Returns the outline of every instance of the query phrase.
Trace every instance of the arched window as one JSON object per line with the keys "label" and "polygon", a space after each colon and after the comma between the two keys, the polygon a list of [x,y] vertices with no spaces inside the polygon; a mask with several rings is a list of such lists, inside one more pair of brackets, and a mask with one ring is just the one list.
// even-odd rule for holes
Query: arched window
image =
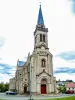
{"label": "arched window", "polygon": [[42,34],[40,34],[40,41],[42,41]]}
{"label": "arched window", "polygon": [[42,67],[45,67],[46,66],[46,62],[45,59],[42,59],[41,64]]}
{"label": "arched window", "polygon": [[43,35],[43,42],[45,42],[45,35]]}

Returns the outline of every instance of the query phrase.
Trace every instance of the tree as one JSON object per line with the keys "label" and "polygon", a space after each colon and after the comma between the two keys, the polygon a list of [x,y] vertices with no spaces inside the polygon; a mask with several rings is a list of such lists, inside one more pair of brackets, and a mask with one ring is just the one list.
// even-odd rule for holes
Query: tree
{"label": "tree", "polygon": [[0,92],[4,92],[8,90],[9,86],[9,84],[7,83],[4,84],[2,81],[0,84]]}
{"label": "tree", "polygon": [[4,86],[4,91],[7,91],[9,88],[9,84],[7,82]]}
{"label": "tree", "polygon": [[59,89],[60,92],[65,93],[66,89],[65,86],[60,86]]}

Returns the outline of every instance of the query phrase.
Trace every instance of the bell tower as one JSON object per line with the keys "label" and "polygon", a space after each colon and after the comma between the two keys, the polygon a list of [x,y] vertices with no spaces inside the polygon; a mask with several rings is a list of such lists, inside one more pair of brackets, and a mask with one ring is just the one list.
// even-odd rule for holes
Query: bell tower
{"label": "bell tower", "polygon": [[43,48],[47,49],[48,47],[48,36],[47,31],[48,33],[48,28],[45,27],[43,17],[41,6],[42,5],[40,5],[38,17],[36,28],[34,32],[34,49],[45,47]]}
{"label": "bell tower", "polygon": [[53,55],[49,52],[48,45],[48,28],[45,27],[43,16],[41,6],[40,4],[39,10],[37,23],[36,28],[34,32],[34,48],[33,52],[31,56],[31,65],[32,73],[31,71],[32,75],[31,74],[32,78],[31,81],[32,86],[31,84],[32,89],[31,87],[33,93],[44,94],[48,94],[52,92],[55,92],[55,86],[56,88],[55,84],[55,80],[56,80],[54,76],[53,78],[53,64],[52,59]]}

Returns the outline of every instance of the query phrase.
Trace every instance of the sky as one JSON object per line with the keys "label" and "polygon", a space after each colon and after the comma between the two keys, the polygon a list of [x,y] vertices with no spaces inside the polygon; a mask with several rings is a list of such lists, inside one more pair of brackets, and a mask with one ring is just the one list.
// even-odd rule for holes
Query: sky
{"label": "sky", "polygon": [[9,82],[9,79],[15,76],[15,73],[18,59],[25,61],[28,55],[28,52],[32,53],[32,52],[34,48],[34,33],[37,22],[39,9],[40,1],[41,3],[42,11],[45,25],[48,29],[48,42],[49,50],[53,55],[53,69],[54,75],[56,78],[56,80],[63,80],[70,79],[74,81],[75,81],[75,44],[74,46],[75,40],[75,0],[0,0],[0,82]]}

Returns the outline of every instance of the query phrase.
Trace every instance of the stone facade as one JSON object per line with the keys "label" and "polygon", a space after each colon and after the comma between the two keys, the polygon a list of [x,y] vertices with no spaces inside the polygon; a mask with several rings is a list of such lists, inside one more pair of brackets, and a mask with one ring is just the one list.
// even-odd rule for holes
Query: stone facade
{"label": "stone facade", "polygon": [[[9,90],[15,90],[19,93],[23,94],[24,93],[29,93],[27,92],[31,91],[31,93],[42,94],[48,94],[55,93],[56,91],[56,79],[57,78],[53,77],[53,66],[52,59],[53,55],[49,52],[48,43],[48,33],[47,35],[48,30],[47,27],[46,29],[43,21],[43,18],[41,9],[41,5],[40,7],[39,12],[38,24],[37,22],[36,28],[34,32],[34,49],[32,54],[30,54],[32,55],[28,54],[27,60],[23,66],[18,66],[18,63],[17,65],[17,69],[15,74],[15,78],[11,79],[10,80]],[[41,19],[42,23],[40,21]]]}

